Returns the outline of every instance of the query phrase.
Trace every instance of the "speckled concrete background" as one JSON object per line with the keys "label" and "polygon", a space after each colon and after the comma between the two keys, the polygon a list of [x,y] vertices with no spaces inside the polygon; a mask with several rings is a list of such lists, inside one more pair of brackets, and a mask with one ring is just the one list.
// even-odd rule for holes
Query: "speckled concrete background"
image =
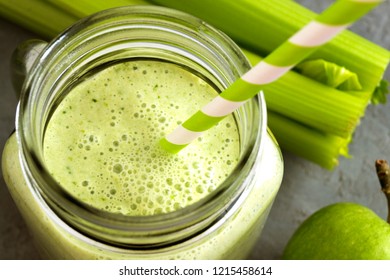
{"label": "speckled concrete background", "polygon": [[[254,249],[251,258],[256,259],[279,259],[287,241],[299,224],[308,216],[321,207],[339,201],[351,201],[363,204],[373,209],[380,216],[384,218],[387,214],[385,198],[381,192],[375,172],[374,165],[375,159],[382,158],[390,160],[390,101],[385,105],[369,106],[367,112],[354,136],[354,140],[350,147],[350,153],[354,155],[352,159],[342,159],[338,168],[331,172],[323,169],[309,162],[284,152],[285,168],[284,180],[261,238]],[[1,150],[14,127],[14,118],[17,101],[12,90],[9,73],[9,59],[14,48],[25,39],[36,38],[37,36],[12,24],[0,18],[0,146]],[[9,194],[1,175],[0,176],[0,259],[39,259],[26,228]],[[352,27],[353,31],[390,50],[390,4],[387,0],[380,7],[369,14]],[[303,4],[318,13],[334,1],[328,0],[298,0]],[[390,81],[390,70],[385,75],[386,79]]]}

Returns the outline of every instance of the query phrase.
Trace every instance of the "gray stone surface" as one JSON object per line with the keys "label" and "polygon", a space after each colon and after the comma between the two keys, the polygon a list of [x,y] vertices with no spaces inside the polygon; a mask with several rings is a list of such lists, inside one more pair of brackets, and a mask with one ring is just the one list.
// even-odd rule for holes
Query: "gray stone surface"
{"label": "gray stone surface", "polygon": [[[332,203],[342,201],[350,201],[360,203],[371,208],[383,218],[387,215],[385,198],[379,190],[378,181],[375,174],[374,163],[375,159],[382,158],[390,160],[390,101],[385,105],[369,106],[363,119],[354,136],[353,143],[349,146],[353,159],[341,159],[339,167],[333,171],[327,171],[307,161],[284,152],[285,168],[285,176],[280,190],[261,238],[253,250],[252,259],[279,259],[287,241],[293,232],[302,221],[319,208]],[[17,101],[12,90],[9,73],[9,59],[14,48],[25,39],[32,38],[37,38],[37,36],[19,27],[0,18],[0,146],[1,150],[14,127],[14,118]],[[0,259],[39,259],[26,228],[11,198],[0,174]],[[387,0],[380,8],[375,10],[352,27],[352,30],[390,50],[390,4]],[[318,12],[334,1],[322,0],[311,1],[300,0],[299,2]],[[390,71],[386,72],[385,77],[390,81]]]}

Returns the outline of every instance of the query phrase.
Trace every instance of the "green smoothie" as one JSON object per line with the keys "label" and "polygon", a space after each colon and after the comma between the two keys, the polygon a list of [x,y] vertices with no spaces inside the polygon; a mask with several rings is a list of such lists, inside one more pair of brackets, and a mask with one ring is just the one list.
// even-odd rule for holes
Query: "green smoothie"
{"label": "green smoothie", "polygon": [[197,201],[211,192],[229,175],[237,163],[239,155],[239,137],[234,118],[230,116],[225,119],[216,127],[178,154],[174,155],[163,150],[159,145],[159,140],[171,131],[183,121],[217,95],[217,91],[202,79],[188,71],[173,64],[154,61],[130,61],[111,66],[86,79],[71,90],[60,104],[51,118],[46,131],[44,144],[45,161],[54,178],[67,190],[78,199],[103,210],[135,216],[171,212]]}
{"label": "green smoothie", "polygon": [[[159,140],[174,129],[196,111],[215,97],[217,93],[205,80],[174,64],[149,60],[114,64],[86,77],[71,89],[55,110],[48,124],[45,135],[44,150],[45,161],[54,178],[73,196],[93,206],[110,212],[141,216],[171,212],[196,202],[215,190],[236,166],[240,151],[239,133],[233,116],[226,118],[176,155],[165,152],[158,144]],[[280,152],[271,134],[265,134],[263,141],[263,153],[253,166],[247,195],[242,197],[242,205],[226,210],[226,216],[195,237],[161,249],[145,250],[124,249],[102,243],[79,233],[58,217],[26,181],[20,165],[17,142],[14,134],[8,141],[3,152],[2,163],[4,178],[17,205],[30,229],[39,250],[44,258],[79,259],[245,259],[254,246],[267,217],[282,180],[283,166]]]}

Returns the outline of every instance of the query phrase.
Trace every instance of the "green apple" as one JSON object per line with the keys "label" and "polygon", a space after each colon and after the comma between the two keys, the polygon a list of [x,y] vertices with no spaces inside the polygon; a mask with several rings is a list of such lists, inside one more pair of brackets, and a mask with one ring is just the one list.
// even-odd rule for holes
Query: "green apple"
{"label": "green apple", "polygon": [[[381,218],[375,213],[367,207],[355,203],[339,202],[325,207],[319,210],[312,215],[300,225],[289,241],[283,253],[283,259],[328,260],[390,260],[390,224]],[[378,177],[381,183],[382,190],[386,195],[390,207],[390,177],[388,164],[384,161],[376,161]]]}

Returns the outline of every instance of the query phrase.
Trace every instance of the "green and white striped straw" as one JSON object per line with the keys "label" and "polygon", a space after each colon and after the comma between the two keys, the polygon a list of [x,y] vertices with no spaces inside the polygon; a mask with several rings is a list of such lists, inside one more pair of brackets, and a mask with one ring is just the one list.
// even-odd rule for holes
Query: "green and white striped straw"
{"label": "green and white striped straw", "polygon": [[338,0],[286,41],[260,62],[252,68],[214,99],[182,124],[177,127],[173,132],[160,141],[163,148],[175,154],[198,137],[205,131],[212,127],[225,117],[234,111],[258,93],[262,88],[266,84],[272,83],[320,47],[349,26],[384,0]]}

